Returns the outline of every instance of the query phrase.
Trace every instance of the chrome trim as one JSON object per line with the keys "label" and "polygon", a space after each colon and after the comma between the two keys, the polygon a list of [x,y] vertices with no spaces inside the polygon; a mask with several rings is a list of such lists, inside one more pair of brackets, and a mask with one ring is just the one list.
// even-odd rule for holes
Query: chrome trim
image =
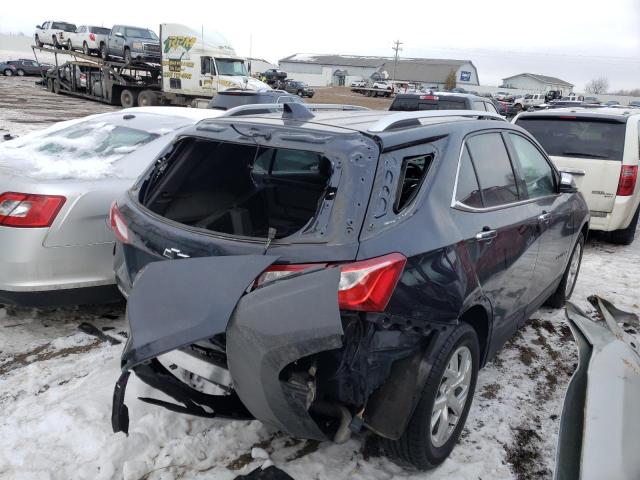
{"label": "chrome trim", "polygon": [[433,110],[429,111],[400,112],[391,114],[384,117],[379,120],[367,130],[370,132],[383,132],[395,124],[402,121],[414,119],[450,117],[467,117],[488,118],[507,122],[505,118],[499,114],[485,111],[473,110]]}

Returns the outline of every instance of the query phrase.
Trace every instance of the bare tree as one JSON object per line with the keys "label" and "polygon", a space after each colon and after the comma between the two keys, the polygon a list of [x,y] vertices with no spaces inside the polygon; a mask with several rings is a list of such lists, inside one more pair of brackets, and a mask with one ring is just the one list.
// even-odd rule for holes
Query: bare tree
{"label": "bare tree", "polygon": [[609,88],[609,82],[607,78],[603,77],[598,77],[600,78],[593,79],[585,85],[585,89],[586,93],[595,94],[603,94],[607,92]]}
{"label": "bare tree", "polygon": [[445,80],[445,90],[451,90],[456,87],[457,83],[456,78],[456,71],[453,69],[451,69],[448,75]]}

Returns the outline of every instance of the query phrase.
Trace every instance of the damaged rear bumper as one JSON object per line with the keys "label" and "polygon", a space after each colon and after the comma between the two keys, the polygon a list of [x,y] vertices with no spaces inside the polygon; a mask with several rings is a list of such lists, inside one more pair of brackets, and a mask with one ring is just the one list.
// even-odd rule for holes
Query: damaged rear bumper
{"label": "damaged rear bumper", "polygon": [[[140,398],[146,402],[165,407],[173,411],[201,416],[240,420],[256,418],[293,436],[321,440],[328,439],[308,411],[315,395],[313,380],[291,383],[281,378],[281,373],[286,366],[315,353],[340,348],[343,332],[337,297],[340,273],[338,268],[320,270],[299,276],[294,282],[289,280],[271,283],[246,293],[255,278],[278,257],[248,255],[231,257],[212,257],[150,263],[139,277],[130,297],[127,312],[130,330],[130,336],[122,356],[123,373],[114,390],[112,420],[113,430],[128,432],[129,420],[128,411],[124,401],[129,372],[133,371],[143,382],[173,398],[177,403],[149,398]],[[181,381],[157,359],[166,353],[177,350],[224,333],[226,340],[226,360],[233,388],[224,395],[207,395]]]}

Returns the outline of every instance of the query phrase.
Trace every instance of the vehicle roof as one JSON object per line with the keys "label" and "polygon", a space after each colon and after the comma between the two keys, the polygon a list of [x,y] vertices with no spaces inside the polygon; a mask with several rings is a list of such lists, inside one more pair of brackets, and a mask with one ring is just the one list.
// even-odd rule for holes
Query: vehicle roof
{"label": "vehicle roof", "polygon": [[[390,116],[408,113],[382,110],[346,111],[337,110],[323,111],[313,111],[313,117],[305,120],[294,120],[283,118],[282,113],[277,113],[235,116],[224,116],[214,121],[231,122],[235,124],[240,123],[269,126],[301,127],[325,133],[358,133],[377,138],[381,141],[383,148],[387,148],[430,137],[424,132],[424,128],[448,126],[450,128],[460,128],[464,130],[472,130],[480,128],[503,128],[524,131],[519,127],[503,120],[482,120],[472,117],[465,117],[456,115],[432,117],[426,115],[420,119],[420,125],[411,125],[407,123],[405,127],[398,127],[383,131],[370,131],[378,121]],[[468,111],[460,111],[461,114]]]}
{"label": "vehicle roof", "polygon": [[569,107],[533,112],[524,112],[520,114],[518,118],[545,117],[554,117],[565,116],[569,113],[577,118],[596,118],[623,121],[626,121],[629,117],[640,115],[640,112],[631,109],[627,110],[623,108],[594,108]]}
{"label": "vehicle roof", "polygon": [[215,110],[200,108],[181,107],[169,106],[150,106],[148,107],[135,107],[121,110],[117,113],[124,113],[122,114],[133,113],[148,113],[169,116],[175,116],[187,118],[197,121],[210,118],[214,118],[220,116],[223,112]]}
{"label": "vehicle roof", "polygon": [[423,93],[408,93],[396,94],[396,98],[418,98],[425,95],[434,95],[446,97],[454,97],[476,99],[481,98],[485,98],[475,94],[468,93],[446,92],[434,91],[432,92],[426,91]]}

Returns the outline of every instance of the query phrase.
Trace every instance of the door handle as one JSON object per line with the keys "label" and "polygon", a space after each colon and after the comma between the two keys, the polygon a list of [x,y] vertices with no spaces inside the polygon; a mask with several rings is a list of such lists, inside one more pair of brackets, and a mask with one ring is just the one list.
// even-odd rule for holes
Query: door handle
{"label": "door handle", "polygon": [[563,167],[559,169],[562,172],[568,173],[573,175],[582,176],[586,175],[586,171],[582,169],[569,167]]}
{"label": "door handle", "polygon": [[497,231],[495,230],[484,230],[478,233],[477,233],[475,237],[477,241],[490,241],[497,237]]}
{"label": "door handle", "polygon": [[538,216],[538,221],[542,223],[549,223],[551,219],[551,214],[547,212],[543,212],[542,214]]}

